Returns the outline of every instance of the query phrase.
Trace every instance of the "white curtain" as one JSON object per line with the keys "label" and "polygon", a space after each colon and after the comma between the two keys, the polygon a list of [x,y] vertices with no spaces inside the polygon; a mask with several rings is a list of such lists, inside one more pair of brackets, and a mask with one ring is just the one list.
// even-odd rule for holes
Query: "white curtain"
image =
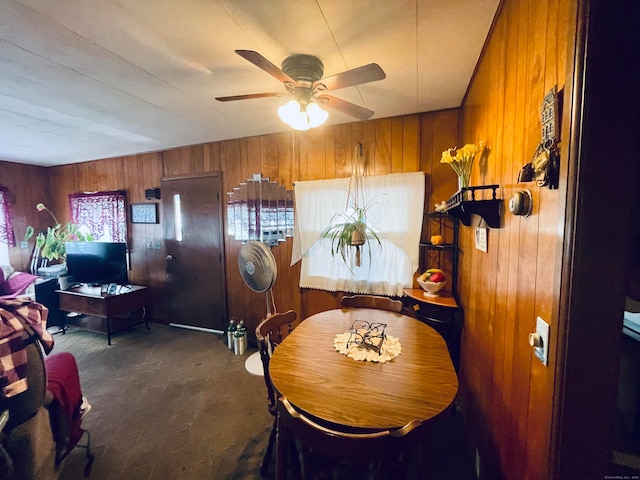
{"label": "white curtain", "polygon": [[300,287],[305,288],[396,296],[402,296],[404,288],[411,286],[414,273],[419,265],[419,245],[423,214],[424,192],[424,172],[376,176],[365,176],[362,183],[366,202],[371,205],[368,211],[368,221],[380,236],[382,245],[369,241],[361,253],[362,266],[346,265],[340,255],[331,256],[330,239],[320,239],[321,232],[329,225],[336,214],[345,213],[350,178],[315,181],[296,182],[294,186],[295,198],[295,231],[291,265],[302,259]]}

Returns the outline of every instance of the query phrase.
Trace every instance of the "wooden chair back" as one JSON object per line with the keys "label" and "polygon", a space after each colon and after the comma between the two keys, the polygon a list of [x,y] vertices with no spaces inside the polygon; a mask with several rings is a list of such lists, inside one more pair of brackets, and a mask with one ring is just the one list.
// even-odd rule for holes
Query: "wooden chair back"
{"label": "wooden chair back", "polygon": [[[402,456],[416,440],[417,435],[407,436],[422,425],[416,418],[400,429],[358,433],[337,430],[333,427],[323,425],[297,411],[285,397],[280,397],[277,404],[278,418],[278,446],[291,444],[294,436],[307,449],[311,452],[336,461],[345,461],[366,464],[372,462],[389,462],[388,467],[398,475],[400,466],[406,463]],[[287,450],[279,448],[277,452],[276,479],[286,479],[287,469]],[[303,479],[306,472],[299,472]]]}
{"label": "wooden chair back", "polygon": [[364,308],[368,308],[386,310],[399,313],[403,310],[403,303],[399,300],[394,300],[388,297],[372,295],[354,295],[352,296],[344,296],[341,300],[341,304],[343,307]]}
{"label": "wooden chair back", "polygon": [[297,315],[295,311],[291,310],[283,313],[274,313],[263,320],[256,328],[256,337],[263,366],[265,382],[268,394],[269,410],[273,415],[276,415],[276,398],[269,374],[269,364],[271,355],[273,351],[293,330],[297,324]]}
{"label": "wooden chair back", "polygon": [[293,330],[298,323],[296,311],[290,310],[284,313],[274,313],[263,320],[256,328],[255,332],[263,368],[264,379],[267,391],[268,411],[274,416],[274,420],[272,429],[262,463],[261,470],[262,476],[266,475],[267,470],[276,437],[277,421],[277,400],[275,390],[273,386],[269,372],[269,368],[270,358],[274,350]]}

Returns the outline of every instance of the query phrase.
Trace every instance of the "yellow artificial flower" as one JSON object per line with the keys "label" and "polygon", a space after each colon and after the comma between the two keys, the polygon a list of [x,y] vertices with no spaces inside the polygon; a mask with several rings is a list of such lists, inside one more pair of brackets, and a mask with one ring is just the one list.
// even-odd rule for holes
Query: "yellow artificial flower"
{"label": "yellow artificial flower", "polygon": [[448,163],[450,164],[454,162],[454,158],[451,154],[451,151],[456,149],[448,149],[442,153],[442,156],[441,163]]}
{"label": "yellow artificial flower", "polygon": [[465,188],[469,186],[469,182],[474,159],[477,153],[481,151],[484,147],[484,143],[482,140],[478,145],[472,144],[467,144],[460,148],[456,148],[456,147],[445,150],[442,154],[441,163],[448,163],[460,179],[461,186]]}

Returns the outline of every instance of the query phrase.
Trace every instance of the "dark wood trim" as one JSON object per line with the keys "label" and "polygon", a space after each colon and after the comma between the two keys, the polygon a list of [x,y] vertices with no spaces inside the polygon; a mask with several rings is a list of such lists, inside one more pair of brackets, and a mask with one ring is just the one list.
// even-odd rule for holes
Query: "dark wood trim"
{"label": "dark wood trim", "polygon": [[[567,206],[559,312],[558,353],[551,449],[551,479],[602,478],[611,472],[610,460],[613,443],[613,434],[625,283],[625,268],[630,254],[631,220],[633,193],[638,187],[639,103],[638,68],[634,53],[640,51],[636,31],[638,27],[636,8],[631,0],[610,1],[580,0],[577,5],[576,45],[571,77],[571,118],[568,161]],[[605,272],[609,280],[601,284],[593,272]]]}
{"label": "dark wood trim", "polygon": [[[576,166],[578,162],[579,140],[579,131],[578,127],[581,123],[581,116],[583,88],[584,54],[586,34],[586,10],[588,6],[583,2],[576,6],[575,27],[573,31],[574,43],[568,43],[572,51],[567,57],[567,78],[565,86],[561,137],[568,140],[564,142],[568,153],[561,159],[567,162],[567,166],[561,169],[561,175],[566,176],[566,181],[560,180],[559,185],[566,190],[566,205],[576,205]],[[557,400],[553,403],[550,449],[550,478],[558,478],[557,473],[559,469],[561,452],[558,446],[561,440],[562,413],[565,406],[563,391],[565,376],[564,365],[567,348],[567,322],[569,306],[571,277],[569,274],[573,260],[573,251],[572,247],[575,243],[575,208],[565,208],[565,222],[563,242],[563,256],[561,264],[563,274],[557,275],[559,295],[554,309],[558,309],[557,358],[554,385]]]}

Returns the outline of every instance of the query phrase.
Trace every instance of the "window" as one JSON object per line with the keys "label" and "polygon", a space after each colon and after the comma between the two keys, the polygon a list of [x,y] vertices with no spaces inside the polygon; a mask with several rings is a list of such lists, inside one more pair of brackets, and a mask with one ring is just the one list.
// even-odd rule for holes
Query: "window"
{"label": "window", "polygon": [[0,264],[5,265],[10,265],[9,256],[9,247],[15,246],[15,238],[12,225],[8,191],[5,187],[0,187]]}
{"label": "window", "polygon": [[419,265],[419,245],[422,223],[424,196],[424,172],[363,177],[363,185],[371,204],[369,221],[380,235],[382,248],[375,242],[368,242],[361,253],[361,266],[346,265],[341,256],[331,254],[330,240],[319,238],[323,229],[330,225],[333,216],[344,211],[347,201],[349,178],[303,182],[296,182],[294,186],[296,204],[295,217],[295,233],[292,257],[292,264],[302,259],[300,287],[305,288],[396,296],[402,296],[404,288],[412,286],[413,276]]}
{"label": "window", "polygon": [[77,224],[82,233],[91,235],[95,241],[112,242],[126,242],[127,233],[126,226],[126,193],[122,191],[107,191],[109,192],[80,193],[68,195],[72,222]]}

